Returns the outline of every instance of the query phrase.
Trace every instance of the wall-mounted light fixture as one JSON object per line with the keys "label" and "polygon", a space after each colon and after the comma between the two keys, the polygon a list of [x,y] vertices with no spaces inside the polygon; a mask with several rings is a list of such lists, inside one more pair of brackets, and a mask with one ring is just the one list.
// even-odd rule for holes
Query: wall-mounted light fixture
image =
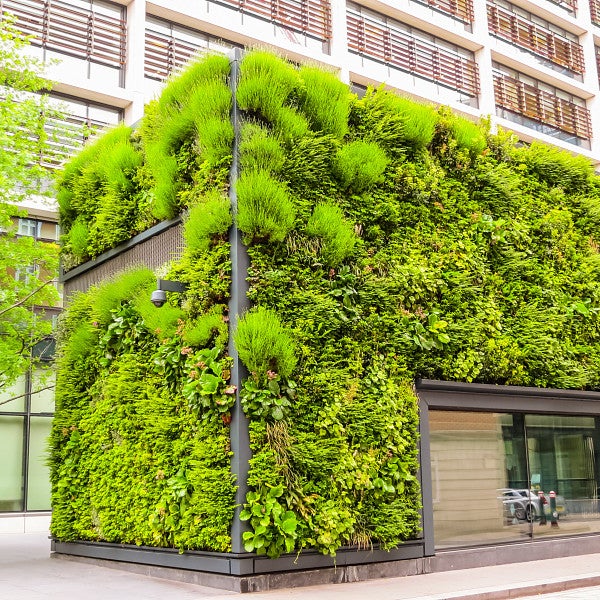
{"label": "wall-mounted light fixture", "polygon": [[157,279],[157,289],[152,292],[150,300],[158,309],[166,303],[166,291],[181,293],[187,291],[187,285],[181,282],[167,280],[161,279]]}

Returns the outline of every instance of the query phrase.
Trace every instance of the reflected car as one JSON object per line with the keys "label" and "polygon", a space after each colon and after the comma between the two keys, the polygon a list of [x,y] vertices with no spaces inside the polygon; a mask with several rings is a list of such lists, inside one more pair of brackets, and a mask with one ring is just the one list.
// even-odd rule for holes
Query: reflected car
{"label": "reflected car", "polygon": [[[539,518],[544,514],[548,520],[551,516],[549,498],[546,494],[542,499],[535,491],[525,489],[502,488],[498,490],[499,494],[498,498],[503,502],[505,519],[510,520],[514,518],[520,521],[525,521],[532,522]],[[564,497],[556,495],[556,509],[559,517],[566,513]]]}

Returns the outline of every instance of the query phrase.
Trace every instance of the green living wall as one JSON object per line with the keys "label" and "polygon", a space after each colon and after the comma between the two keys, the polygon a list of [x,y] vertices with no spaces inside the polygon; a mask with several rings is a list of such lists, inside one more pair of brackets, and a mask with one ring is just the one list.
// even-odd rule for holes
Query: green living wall
{"label": "green living wall", "polygon": [[148,302],[155,275],[140,269],[74,298],[62,322],[55,425],[52,433],[53,535],[60,540],[83,539],[222,551],[230,549],[236,483],[230,473],[229,422],[237,391],[249,420],[252,456],[242,519],[247,520],[246,550],[273,556],[310,547],[333,555],[341,545],[393,547],[419,535],[420,492],[417,479],[418,413],[412,383],[419,377],[461,381],[577,389],[600,389],[600,252],[600,180],[587,160],[538,143],[522,146],[508,133],[491,134],[485,122],[477,125],[441,108],[418,104],[381,89],[371,89],[360,99],[334,76],[311,66],[296,66],[265,52],[251,52],[243,58],[236,101],[241,113],[237,223],[249,253],[248,296],[254,307],[241,318],[233,340],[249,374],[239,391],[231,385],[228,334],[231,267],[227,232],[233,220],[227,193],[234,132],[230,122],[229,59],[205,57],[168,85],[159,99],[149,105],[140,129],[114,128],[68,163],[58,183],[65,264],[77,265],[162,219],[184,213],[186,248],[182,258],[165,266],[164,275],[188,283],[188,291],[159,310]]}

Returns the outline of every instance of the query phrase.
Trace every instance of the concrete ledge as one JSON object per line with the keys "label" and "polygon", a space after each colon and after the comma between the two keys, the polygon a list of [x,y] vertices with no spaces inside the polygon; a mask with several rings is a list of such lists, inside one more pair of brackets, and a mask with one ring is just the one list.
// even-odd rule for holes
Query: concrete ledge
{"label": "concrete ledge", "polygon": [[465,569],[504,564],[519,563],[556,558],[589,554],[600,553],[600,535],[582,535],[574,537],[557,537],[549,539],[528,541],[511,544],[463,549],[446,550],[440,551],[433,557],[426,558],[428,565],[425,572],[438,572],[461,569]]}
{"label": "concrete ledge", "polygon": [[252,554],[215,553],[207,552],[179,552],[175,549],[142,547],[96,542],[63,542],[52,540],[52,557],[84,562],[146,575],[244,593],[289,587],[360,581],[379,578],[398,577],[423,573],[423,544],[421,540],[408,542],[390,552],[375,548],[368,550],[348,548],[341,549],[335,557],[325,556],[313,551],[270,559]]}

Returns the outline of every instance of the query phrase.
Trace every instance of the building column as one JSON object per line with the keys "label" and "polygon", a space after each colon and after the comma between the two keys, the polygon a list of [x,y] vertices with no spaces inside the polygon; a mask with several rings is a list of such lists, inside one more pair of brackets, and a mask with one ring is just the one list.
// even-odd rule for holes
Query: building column
{"label": "building column", "polygon": [[130,92],[132,99],[131,104],[125,108],[125,123],[134,124],[142,118],[144,113],[145,96],[144,91],[145,86],[144,77],[145,31],[146,9],[146,0],[133,0],[127,7],[127,47],[125,71],[125,89]]}
{"label": "building column", "polygon": [[346,10],[346,3],[335,0],[328,0],[330,5],[331,15],[331,27],[332,37],[329,44],[332,63],[336,65],[339,69],[338,73],[341,80],[346,83],[350,83],[350,78],[348,64],[348,48],[347,33]]}
{"label": "building column", "polygon": [[473,0],[473,11],[474,15],[473,30],[473,34],[476,40],[480,45],[479,49],[475,51],[475,60],[478,66],[480,89],[478,100],[478,107],[482,116],[491,115],[493,124],[495,113],[495,101],[492,68],[492,57],[490,48],[491,36],[489,35],[487,15],[487,4],[486,0]]}

